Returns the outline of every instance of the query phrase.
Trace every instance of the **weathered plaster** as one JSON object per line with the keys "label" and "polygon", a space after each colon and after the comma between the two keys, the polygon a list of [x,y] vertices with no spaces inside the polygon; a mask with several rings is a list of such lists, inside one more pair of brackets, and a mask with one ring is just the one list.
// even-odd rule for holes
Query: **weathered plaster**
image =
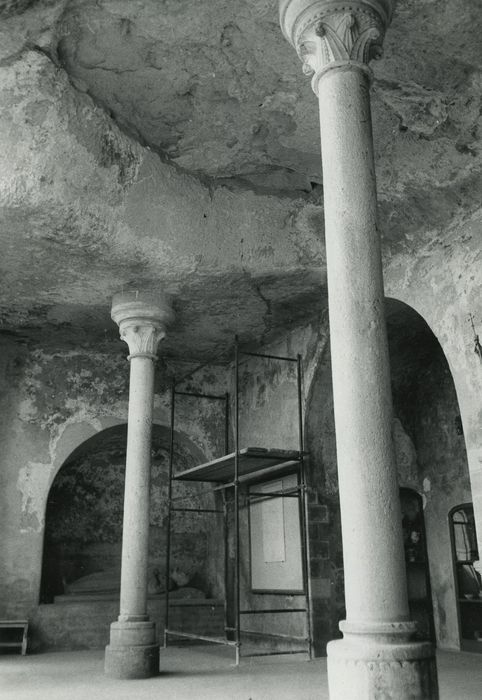
{"label": "weathered plaster", "polygon": [[[296,363],[254,358],[244,358],[240,355],[241,362],[239,378],[240,394],[240,440],[244,446],[277,447],[284,449],[298,449],[299,440],[298,431],[298,407]],[[301,357],[302,385],[302,408],[305,412],[308,393],[319,358],[323,352],[326,341],[326,317],[319,317],[315,323],[302,326],[262,348],[261,352],[278,356],[296,358],[299,353]],[[231,382],[231,394],[234,387]]]}
{"label": "weathered plaster", "polygon": [[[106,428],[126,423],[127,414],[127,397],[129,369],[124,350],[118,354],[92,350],[50,352],[39,349],[30,350],[11,341],[3,345],[2,398],[5,418],[0,429],[2,456],[0,473],[2,486],[2,521],[5,537],[2,541],[2,559],[4,563],[0,584],[7,592],[2,597],[5,614],[25,614],[38,603],[46,503],[51,484],[67,458],[87,440]],[[219,407],[179,402],[175,429],[189,436],[202,454],[208,457],[219,456],[222,450],[223,422]],[[169,425],[170,393],[166,391],[161,362],[156,386],[154,422]],[[201,384],[205,381],[209,391],[218,391],[216,371],[211,369],[209,373],[201,374]],[[28,581],[28,587],[16,584],[20,579]]]}

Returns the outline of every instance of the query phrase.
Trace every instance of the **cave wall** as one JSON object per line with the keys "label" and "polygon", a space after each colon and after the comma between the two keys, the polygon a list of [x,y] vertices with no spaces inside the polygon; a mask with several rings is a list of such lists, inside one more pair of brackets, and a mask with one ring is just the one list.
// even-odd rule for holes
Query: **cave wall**
{"label": "cave wall", "polygon": [[[289,362],[267,359],[240,356],[239,379],[239,424],[240,446],[274,447],[297,450],[299,446],[298,431],[298,406],[296,362]],[[301,357],[302,395],[302,406],[304,411],[308,392],[318,359],[324,347],[327,337],[327,319],[325,313],[313,323],[304,325],[282,335],[276,340],[262,346],[258,352],[284,357],[296,358],[299,353]],[[234,391],[234,380],[231,372],[230,385],[231,397]],[[232,404],[231,420],[234,414]]]}
{"label": "cave wall", "polygon": [[[126,134],[86,92],[75,88],[68,76],[41,48],[31,49],[32,39],[26,40],[25,50],[1,62],[4,46],[0,44],[0,219],[2,226],[0,240],[5,270],[1,281],[0,318],[3,329],[23,329],[35,339],[68,334],[74,347],[87,327],[91,338],[102,339],[106,327],[105,318],[107,301],[122,287],[158,288],[160,282],[176,298],[180,314],[163,344],[174,354],[186,347],[186,356],[214,355],[231,343],[237,326],[254,339],[261,327],[279,323],[280,318],[265,318],[267,302],[276,311],[279,299],[286,312],[295,298],[318,291],[323,254],[319,239],[322,210],[302,193],[281,200],[275,193],[257,192],[215,181],[203,182],[197,177],[170,164]],[[35,276],[18,272],[29,268],[35,261]],[[110,340],[117,334],[110,324],[106,331]],[[1,38],[7,43],[6,31],[0,27]],[[223,292],[223,303],[219,303],[220,288]]]}
{"label": "cave wall", "polygon": [[[2,340],[0,388],[2,415],[0,431],[0,517],[3,536],[0,546],[2,566],[0,573],[0,615],[7,617],[26,617],[38,606],[42,563],[46,505],[49,491],[56,475],[66,460],[78,446],[103,430],[126,422],[128,401],[128,367],[125,350],[110,352],[108,348],[51,351],[27,346],[11,340]],[[178,404],[176,415],[176,428],[208,459],[222,454],[223,430],[219,430],[221,419],[216,405],[204,406],[186,400]],[[169,426],[169,409],[170,395],[165,383],[165,368],[161,362],[157,371],[154,404],[154,421],[160,425]],[[215,367],[206,375],[198,377],[198,382],[215,393],[218,389]],[[208,542],[206,546],[217,555],[217,544]],[[217,568],[216,562],[211,565],[211,581]],[[219,593],[218,583],[213,580],[213,592]],[[155,473],[152,490],[156,493],[157,477]]]}

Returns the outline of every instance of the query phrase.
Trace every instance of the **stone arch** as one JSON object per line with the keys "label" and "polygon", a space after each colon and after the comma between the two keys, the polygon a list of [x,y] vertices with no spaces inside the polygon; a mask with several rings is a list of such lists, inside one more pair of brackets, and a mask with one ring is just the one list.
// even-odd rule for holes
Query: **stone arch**
{"label": "stone arch", "polygon": [[[450,546],[446,514],[455,503],[471,499],[466,449],[456,387],[452,371],[438,338],[418,311],[400,300],[391,297],[386,299],[386,310],[395,416],[394,431],[400,486],[416,490],[423,497],[437,640],[440,647],[453,648],[458,645],[454,583],[450,562]],[[325,617],[319,621],[318,628],[332,629],[332,637],[338,636],[337,621],[343,614],[341,531],[339,513],[330,352],[328,343],[317,362],[307,399],[305,417],[306,448],[310,455],[309,476],[314,493],[313,500],[327,509],[326,523],[316,525],[316,540],[311,550],[328,553],[323,561],[319,558],[312,561],[312,570],[320,572],[326,583],[323,589],[333,592],[318,604]]]}
{"label": "stone arch", "polygon": [[49,476],[48,490],[50,490],[51,486],[59,471],[72,454],[83,444],[108,429],[113,427],[126,425],[125,419],[113,415],[111,416],[105,416],[99,419],[72,422],[66,425],[55,445],[54,455]]}
{"label": "stone arch", "polygon": [[[105,434],[109,430],[124,426],[125,430],[127,426],[126,420],[114,415],[107,415],[91,421],[79,421],[68,424],[56,442],[54,456],[50,466],[47,488],[43,505],[43,515],[45,511],[48,493],[59,471],[66,462],[86,444],[91,440],[95,440],[97,436]],[[181,443],[186,445],[197,460],[206,458],[203,452],[182,430],[175,430],[175,439]],[[165,422],[154,418],[153,423],[153,431],[163,432],[166,437],[170,429]]]}
{"label": "stone arch", "polygon": [[[124,421],[117,421],[108,427],[93,433],[83,441],[79,441],[57,469],[51,483],[45,506],[44,555],[42,561],[41,602],[51,602],[56,595],[73,592],[73,582],[95,573],[98,569],[109,572],[103,578],[98,575],[96,585],[109,592],[108,578],[118,586],[122,533],[125,457],[127,426]],[[167,496],[167,475],[171,430],[166,426],[154,422],[152,434],[153,458],[151,492],[151,562],[153,571],[162,571],[165,546],[165,524]],[[197,554],[193,534],[196,530],[194,523],[184,523],[181,529],[174,530],[174,542],[178,541],[179,546],[174,561],[186,580],[193,571],[200,573],[203,550],[200,546]],[[174,431],[174,449],[178,468],[187,468],[206,460],[204,454],[184,433]],[[181,553],[180,548],[191,553],[191,563]],[[186,487],[194,498],[197,485]]]}

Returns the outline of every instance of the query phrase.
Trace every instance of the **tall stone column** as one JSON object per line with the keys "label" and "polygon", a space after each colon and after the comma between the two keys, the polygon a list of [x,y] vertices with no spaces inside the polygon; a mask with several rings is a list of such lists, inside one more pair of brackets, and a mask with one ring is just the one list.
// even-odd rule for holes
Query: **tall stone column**
{"label": "tall stone column", "polygon": [[303,61],[303,72],[312,75],[312,87],[319,100],[321,133],[332,372],[345,577],[346,620],[339,624],[345,638],[328,644],[328,671],[331,700],[409,700],[438,698],[436,669],[432,644],[413,641],[415,626],[409,619],[397,473],[391,434],[392,412],[389,363],[385,319],[380,238],[377,226],[377,203],[370,106],[370,59],[380,52],[384,33],[391,19],[394,0],[280,0],[281,29]]}
{"label": "tall stone column", "polygon": [[157,296],[128,292],[114,296],[111,315],[113,319],[119,326],[121,338],[129,345],[130,378],[123,530],[120,605],[120,613],[117,621],[112,623],[110,633],[110,644],[106,647],[105,660],[105,673],[117,678],[143,678],[155,675],[159,672],[159,647],[156,637],[155,623],[149,620],[147,612],[147,586],[152,419],[154,380],[154,367],[158,343],[165,335],[165,325],[170,320],[171,312],[166,301]]}

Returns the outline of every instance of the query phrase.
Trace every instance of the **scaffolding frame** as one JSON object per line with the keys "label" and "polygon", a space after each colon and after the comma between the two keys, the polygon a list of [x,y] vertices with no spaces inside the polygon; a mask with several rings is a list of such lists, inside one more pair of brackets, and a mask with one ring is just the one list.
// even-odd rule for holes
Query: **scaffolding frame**
{"label": "scaffolding frame", "polygon": [[[167,647],[169,637],[197,640],[234,647],[236,656],[235,663],[239,665],[241,657],[242,635],[305,643],[304,649],[262,651],[242,656],[263,656],[307,653],[311,660],[313,650],[312,627],[312,606],[308,520],[308,490],[306,482],[306,473],[303,428],[301,355],[289,357],[240,350],[237,336],[234,347],[234,451],[230,456],[229,449],[230,419],[230,396],[228,392],[221,394],[208,394],[175,389],[210,363],[203,363],[178,381],[173,381],[171,391],[171,413],[168,490],[167,538],[166,549],[164,647]],[[248,492],[247,507],[253,499],[257,501],[275,498],[298,498],[299,507],[303,592],[306,602],[305,607],[241,609],[240,532],[240,501],[240,487],[253,482],[259,482],[282,470],[297,474],[297,486],[275,492]],[[176,512],[189,512],[223,514],[224,558],[224,637],[194,634],[169,628],[170,594],[169,590],[172,528],[172,515]],[[242,362],[241,357],[296,363],[296,373],[298,416],[298,450],[293,452],[288,460],[281,458],[274,464],[262,469],[256,469],[245,474],[240,474],[240,462],[248,451],[240,449],[239,422],[239,368]],[[186,396],[202,400],[225,401],[224,442],[225,459],[233,458],[233,477],[221,483],[213,483],[213,477],[206,479],[200,474],[191,474],[224,460],[218,459],[176,475],[174,471],[175,396]],[[306,637],[242,629],[241,620],[243,615],[281,614],[304,613],[306,617]],[[181,480],[203,482],[210,481],[212,486],[197,494],[198,496],[221,491],[223,499],[223,508],[186,508],[174,506],[176,502],[185,500],[187,496],[172,497],[173,482]],[[228,507],[227,490],[233,488],[234,528],[234,626],[228,625]],[[257,454],[257,460],[273,461],[272,456]],[[274,595],[282,595],[286,592],[269,591]]]}

